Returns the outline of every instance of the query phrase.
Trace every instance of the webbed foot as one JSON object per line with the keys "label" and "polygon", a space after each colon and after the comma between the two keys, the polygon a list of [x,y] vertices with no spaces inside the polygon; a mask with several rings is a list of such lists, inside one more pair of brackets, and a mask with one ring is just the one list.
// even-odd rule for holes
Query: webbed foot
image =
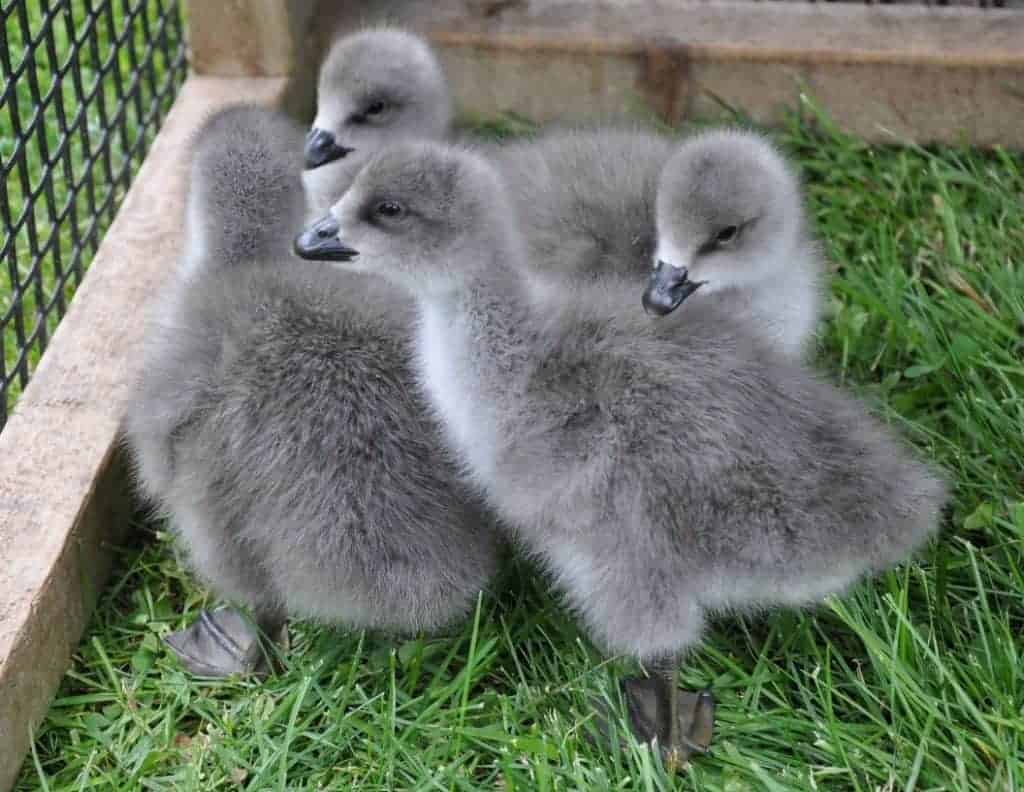
{"label": "webbed foot", "polygon": [[[203,610],[193,624],[186,629],[168,634],[164,640],[188,672],[196,676],[213,677],[226,677],[236,673],[249,674],[259,669],[263,659],[260,628],[240,612],[232,608],[223,608],[213,612]],[[266,625],[277,629],[265,630],[272,636],[284,623],[277,621]]]}
{"label": "webbed foot", "polygon": [[643,741],[652,742],[656,739],[666,767],[672,773],[685,766],[692,755],[707,753],[711,742],[714,721],[715,701],[709,690],[695,692],[676,690],[674,672],[669,675],[658,674],[651,678],[634,677],[623,680],[622,687],[628,710],[630,723],[636,736]]}

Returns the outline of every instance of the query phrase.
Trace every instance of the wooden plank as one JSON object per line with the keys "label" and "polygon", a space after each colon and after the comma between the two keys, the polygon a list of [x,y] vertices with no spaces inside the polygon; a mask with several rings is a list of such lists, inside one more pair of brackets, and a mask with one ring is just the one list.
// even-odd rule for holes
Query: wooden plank
{"label": "wooden plank", "polygon": [[240,77],[284,77],[296,72],[304,61],[307,51],[303,41],[304,31],[315,6],[315,0],[200,0],[189,3],[188,16],[189,61],[194,73],[205,76]]}
{"label": "wooden plank", "polygon": [[500,13],[490,16],[458,13],[463,3],[447,0],[425,17],[420,10],[411,15],[452,45],[499,41],[504,48],[573,46],[608,54],[637,52],[652,44],[685,46],[691,54],[738,60],[779,61],[925,63],[989,66],[1011,63],[1024,66],[1024,14],[1018,11],[913,6],[863,5],[856,3],[690,2],[683,0],[551,0],[509,3]]}
{"label": "wooden plank", "polygon": [[[539,121],[622,115],[626,109],[647,106],[671,123],[686,117],[724,117],[723,101],[765,123],[778,123],[786,108],[798,107],[802,90],[820,102],[842,128],[870,139],[960,142],[1024,146],[1024,11],[846,3],[697,2],[675,0],[440,0],[427,4],[412,0],[388,0],[377,16],[428,33],[438,46],[461,107],[477,112],[516,111]],[[311,48],[321,53],[331,36],[377,19],[363,4],[323,2],[315,12],[307,40]]]}
{"label": "wooden plank", "polygon": [[286,81],[278,79],[211,79],[190,77],[184,85],[39,366],[0,436],[0,790],[12,786],[33,732],[42,719],[85,626],[110,564],[109,542],[123,532],[130,516],[131,500],[116,435],[136,373],[146,307],[178,260],[190,136],[213,109],[244,99],[277,103]]}

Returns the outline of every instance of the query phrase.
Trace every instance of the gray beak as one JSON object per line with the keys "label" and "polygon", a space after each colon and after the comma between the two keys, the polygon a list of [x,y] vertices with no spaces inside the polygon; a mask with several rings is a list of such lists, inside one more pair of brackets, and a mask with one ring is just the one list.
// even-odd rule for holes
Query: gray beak
{"label": "gray beak", "polygon": [[334,135],[329,131],[313,127],[307,135],[304,152],[305,162],[305,168],[309,170],[345,157],[355,150],[338,144]]}
{"label": "gray beak", "polygon": [[678,268],[660,260],[650,277],[642,299],[644,309],[649,315],[664,316],[673,312],[685,299],[699,288],[705,281],[697,282],[689,280],[687,268]]}
{"label": "gray beak", "polygon": [[358,252],[340,241],[338,235],[340,228],[338,222],[332,215],[328,214],[303,230],[295,239],[294,248],[296,255],[303,259],[321,261],[336,261],[343,262],[350,261],[358,256]]}

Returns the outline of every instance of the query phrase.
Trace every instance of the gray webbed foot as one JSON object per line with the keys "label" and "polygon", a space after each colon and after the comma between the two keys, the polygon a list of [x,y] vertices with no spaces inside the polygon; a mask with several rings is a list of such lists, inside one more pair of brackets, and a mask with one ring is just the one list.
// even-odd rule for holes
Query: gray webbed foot
{"label": "gray webbed foot", "polygon": [[712,737],[715,707],[715,701],[709,690],[696,692],[676,690],[673,673],[668,679],[665,675],[656,675],[651,678],[628,678],[623,681],[622,686],[632,728],[639,739],[649,742],[657,740],[667,769],[674,772],[684,766],[692,755],[707,753]]}
{"label": "gray webbed foot", "polygon": [[164,640],[188,672],[196,676],[213,677],[226,677],[236,673],[249,674],[258,669],[263,659],[260,629],[239,611],[231,608],[225,608],[212,612],[203,609],[193,624],[186,629],[168,634]]}

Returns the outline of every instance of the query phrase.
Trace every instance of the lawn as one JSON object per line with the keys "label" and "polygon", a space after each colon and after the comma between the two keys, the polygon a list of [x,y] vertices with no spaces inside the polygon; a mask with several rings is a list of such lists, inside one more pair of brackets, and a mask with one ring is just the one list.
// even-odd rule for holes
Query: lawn
{"label": "lawn", "polygon": [[[588,741],[589,701],[614,696],[614,679],[631,664],[595,653],[534,570],[520,563],[458,634],[393,643],[385,637],[295,624],[279,671],[265,680],[206,682],[190,680],[161,646],[160,636],[192,619],[207,597],[181,570],[161,526],[140,525],[137,545],[122,549],[119,566],[37,738],[16,790],[26,790],[605,789],[1024,790],[1024,490],[1024,156],[1002,152],[874,146],[843,136],[809,105],[775,136],[803,168],[813,216],[834,267],[830,317],[820,331],[818,366],[856,392],[948,471],[957,486],[942,534],[917,561],[808,612],[781,611],[759,618],[721,618],[685,669],[688,686],[712,685],[720,705],[713,752],[673,779],[647,749],[627,741],[622,754],[612,755]],[[494,120],[481,128],[491,133],[504,127]]]}

